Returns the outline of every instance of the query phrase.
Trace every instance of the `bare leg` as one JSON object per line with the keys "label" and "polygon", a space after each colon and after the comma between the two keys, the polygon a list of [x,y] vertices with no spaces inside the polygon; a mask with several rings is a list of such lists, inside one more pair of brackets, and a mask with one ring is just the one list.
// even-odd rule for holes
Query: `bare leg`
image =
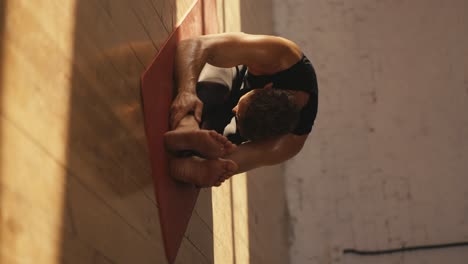
{"label": "bare leg", "polygon": [[[193,150],[208,158],[212,158],[210,161],[196,156],[188,157],[176,157],[172,156],[170,159],[170,172],[172,177],[178,180],[195,184],[198,186],[220,186],[220,179],[226,179],[233,175],[238,169],[237,164],[231,160],[227,159],[220,159],[220,157],[227,155],[235,151],[236,146],[223,136],[206,130],[200,130],[199,126],[192,115],[184,117],[184,118],[175,130],[166,133],[165,138],[166,147],[169,151],[177,153],[182,150]],[[199,79],[202,83],[196,87],[199,98],[208,106],[210,103],[219,104],[224,101],[229,93],[229,89],[235,72],[235,68],[229,69],[213,67],[207,64],[202,71]]]}

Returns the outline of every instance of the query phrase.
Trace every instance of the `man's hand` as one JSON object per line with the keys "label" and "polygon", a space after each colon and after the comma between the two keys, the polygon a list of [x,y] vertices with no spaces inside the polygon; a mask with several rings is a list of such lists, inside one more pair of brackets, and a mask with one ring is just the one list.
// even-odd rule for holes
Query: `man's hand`
{"label": "man's hand", "polygon": [[181,119],[192,112],[197,122],[200,123],[202,114],[203,104],[196,94],[189,92],[180,92],[176,97],[173,102],[171,106],[170,113],[171,113],[170,120],[171,129],[175,129],[181,120]]}

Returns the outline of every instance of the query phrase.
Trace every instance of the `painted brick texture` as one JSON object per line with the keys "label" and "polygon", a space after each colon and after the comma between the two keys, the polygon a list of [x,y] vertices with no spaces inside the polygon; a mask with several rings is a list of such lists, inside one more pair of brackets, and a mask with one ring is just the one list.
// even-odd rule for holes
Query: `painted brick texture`
{"label": "painted brick texture", "polygon": [[468,247],[427,252],[408,253],[368,258],[345,255],[341,253],[344,248],[355,248],[365,250],[378,250],[405,246],[435,244],[468,240],[468,37],[468,2],[460,0],[442,1],[433,0],[427,1],[321,0],[315,1],[295,0],[287,1],[275,0],[275,32],[297,42],[315,65],[318,75],[320,93],[319,112],[315,127],[303,151],[286,165],[287,192],[289,208],[292,220],[290,263],[467,263]]}

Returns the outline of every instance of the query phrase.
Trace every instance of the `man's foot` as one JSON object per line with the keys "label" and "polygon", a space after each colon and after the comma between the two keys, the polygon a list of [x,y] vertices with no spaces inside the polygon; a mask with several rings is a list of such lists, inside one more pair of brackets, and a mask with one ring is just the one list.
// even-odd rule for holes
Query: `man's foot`
{"label": "man's foot", "polygon": [[195,151],[200,154],[200,155],[209,159],[215,159],[226,155],[232,153],[236,146],[227,139],[227,138],[213,130],[174,130],[167,132],[164,136],[165,144],[167,149],[174,152],[189,150]]}
{"label": "man's foot", "polygon": [[218,187],[221,186],[222,183],[224,183],[224,181],[232,177],[233,175],[226,174],[222,176],[221,176],[214,185],[214,186]]}
{"label": "man's foot", "polygon": [[209,187],[214,186],[222,179],[228,178],[234,174],[238,168],[237,164],[231,160],[220,159],[208,160],[194,156],[183,158],[174,158],[170,160],[170,169],[171,177],[177,180],[188,183],[192,183],[199,187]]}

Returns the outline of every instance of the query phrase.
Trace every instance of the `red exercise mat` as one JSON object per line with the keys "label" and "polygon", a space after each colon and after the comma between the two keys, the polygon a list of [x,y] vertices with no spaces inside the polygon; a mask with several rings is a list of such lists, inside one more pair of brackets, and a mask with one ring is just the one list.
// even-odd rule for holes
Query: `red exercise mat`
{"label": "red exercise mat", "polygon": [[155,189],[159,210],[159,214],[165,249],[169,263],[173,263],[175,259],[194,208],[200,190],[192,185],[179,183],[170,178],[168,172],[168,158],[164,150],[163,135],[169,128],[169,110],[173,94],[173,68],[176,45],[180,40],[205,34],[218,33],[217,13],[215,0],[196,0],[186,15],[163,46],[152,63],[141,78],[141,85],[143,101],[145,125],[153,176],[155,181]]}

